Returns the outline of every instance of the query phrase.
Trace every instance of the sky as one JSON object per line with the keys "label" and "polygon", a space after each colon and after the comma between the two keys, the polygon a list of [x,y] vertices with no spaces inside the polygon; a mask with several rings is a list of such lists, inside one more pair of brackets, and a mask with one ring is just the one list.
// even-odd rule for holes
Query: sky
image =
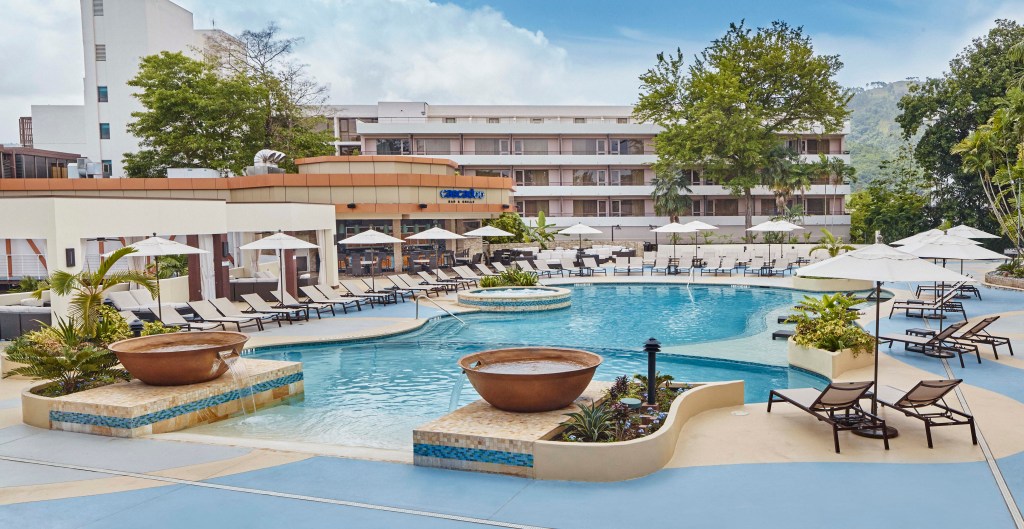
{"label": "sky", "polygon": [[[727,30],[729,23],[743,20],[754,28],[778,19],[804,28],[819,53],[838,54],[845,65],[837,79],[850,88],[872,82],[941,76],[949,60],[976,37],[984,34],[998,17],[1024,21],[1024,0],[819,0],[815,2],[779,0],[451,0],[174,0],[194,13],[196,28],[216,27],[235,34],[276,20],[286,36],[303,37],[296,56],[318,80],[330,86],[330,104],[370,104],[382,100],[425,101],[438,104],[632,104],[637,99],[638,76],[654,64],[657,52],[680,49],[690,58]],[[4,75],[0,77],[0,143],[17,143],[17,117],[29,115],[31,104],[81,104],[83,67],[79,0],[0,0],[0,11],[8,23],[0,33],[0,50],[4,51]]]}

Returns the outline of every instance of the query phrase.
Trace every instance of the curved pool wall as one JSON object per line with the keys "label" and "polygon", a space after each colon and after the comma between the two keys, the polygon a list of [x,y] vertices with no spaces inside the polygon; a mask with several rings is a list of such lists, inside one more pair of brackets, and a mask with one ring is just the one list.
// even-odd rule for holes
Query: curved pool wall
{"label": "curved pool wall", "polygon": [[[787,290],[721,286],[693,287],[623,284],[606,286],[580,286],[569,289],[575,302],[568,309],[554,313],[478,313],[462,315],[468,326],[450,318],[435,318],[419,330],[379,339],[312,345],[276,346],[246,353],[258,358],[303,361],[306,382],[304,398],[297,398],[253,416],[235,418],[189,430],[194,433],[408,450],[412,443],[412,429],[449,412],[454,387],[465,382],[455,362],[464,355],[493,348],[538,345],[576,347],[600,354],[605,359],[594,378],[608,382],[621,375],[646,372],[646,357],[641,344],[654,335],[669,349],[685,347],[688,355],[666,353],[658,354],[658,370],[684,382],[708,382],[744,379],[746,402],[764,402],[770,389],[793,387],[825,387],[826,379],[786,365],[785,342],[771,342],[766,321],[801,298],[802,293]],[[764,347],[779,346],[779,365],[709,358],[721,344],[736,343],[743,348],[751,348],[745,339]],[[456,402],[463,406],[479,398],[467,382]]]}
{"label": "curved pool wall", "polygon": [[572,300],[572,291],[566,288],[542,286],[521,287],[510,286],[506,287],[482,288],[463,291],[458,294],[458,304],[467,307],[474,308],[486,312],[529,312],[555,310],[568,307]]}

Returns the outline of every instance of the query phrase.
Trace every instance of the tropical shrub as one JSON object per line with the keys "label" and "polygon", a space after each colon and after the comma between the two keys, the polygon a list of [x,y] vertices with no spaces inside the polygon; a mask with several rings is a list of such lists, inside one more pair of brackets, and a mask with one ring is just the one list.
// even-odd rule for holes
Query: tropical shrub
{"label": "tropical shrub", "polygon": [[613,434],[614,428],[613,415],[612,411],[607,404],[590,403],[592,405],[580,404],[580,411],[566,414],[570,418],[562,424],[567,427],[562,435],[567,440],[583,442],[598,442],[614,440]]}
{"label": "tropical shrub", "polygon": [[23,277],[18,284],[11,288],[8,292],[13,293],[21,292],[30,293],[40,290],[45,290],[48,288],[48,284],[45,279],[39,279],[31,277]]}
{"label": "tropical shrub", "polygon": [[996,269],[996,271],[1005,276],[1016,278],[1024,278],[1024,259],[1017,257],[1008,262],[1000,265]]}
{"label": "tropical shrub", "polygon": [[143,322],[142,336],[158,335],[179,332],[181,328],[164,326],[162,322],[158,321],[154,321],[152,322]]}
{"label": "tropical shrub", "polygon": [[875,346],[874,337],[856,324],[858,316],[856,312],[849,309],[864,301],[845,294],[824,294],[821,299],[806,296],[789,317],[788,321],[796,324],[795,342],[800,345],[822,349],[833,352],[850,349],[855,357],[861,353],[873,353]]}
{"label": "tropical shrub", "polygon": [[639,409],[633,409],[619,401],[624,398],[634,398],[644,402],[647,396],[647,378],[641,375],[620,376],[606,392],[601,404],[583,405],[579,412],[565,414],[570,418],[562,423],[565,428],[561,440],[569,442],[610,442],[631,440],[649,435],[657,431],[663,425],[667,415],[663,410],[668,410],[675,399],[686,388],[673,388],[668,385],[674,379],[669,375],[664,375],[659,372],[656,376],[656,407],[641,405]]}
{"label": "tropical shrub", "polygon": [[496,276],[490,276],[482,278],[479,282],[479,286],[483,288],[487,288],[507,286],[534,286],[538,284],[539,278],[536,273],[518,269],[509,269]]}

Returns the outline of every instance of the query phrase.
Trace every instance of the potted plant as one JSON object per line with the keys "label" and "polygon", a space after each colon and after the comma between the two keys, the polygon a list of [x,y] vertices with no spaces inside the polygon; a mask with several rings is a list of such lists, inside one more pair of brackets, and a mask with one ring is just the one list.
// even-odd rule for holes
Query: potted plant
{"label": "potted plant", "polygon": [[851,309],[864,301],[842,293],[823,295],[820,299],[806,295],[787,320],[796,324],[796,335],[789,341],[788,351],[789,363],[834,379],[847,370],[870,366],[875,347],[875,338],[857,324],[858,312]]}

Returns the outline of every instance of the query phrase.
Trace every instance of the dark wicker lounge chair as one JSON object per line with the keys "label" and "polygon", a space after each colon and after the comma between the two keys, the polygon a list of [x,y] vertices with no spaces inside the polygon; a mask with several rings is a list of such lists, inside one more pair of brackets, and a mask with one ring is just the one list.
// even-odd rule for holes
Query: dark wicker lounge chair
{"label": "dark wicker lounge chair", "polygon": [[933,448],[931,428],[935,426],[966,425],[970,427],[973,445],[978,443],[973,416],[950,407],[944,401],[945,396],[961,383],[962,379],[940,380],[921,381],[907,392],[888,386],[880,387],[877,394],[877,399],[880,404],[901,412],[907,416],[919,419],[924,422],[928,447]]}
{"label": "dark wicker lounge chair", "polygon": [[855,430],[868,426],[880,428],[883,433],[884,449],[889,450],[889,440],[884,420],[866,411],[860,406],[860,402],[872,386],[873,382],[833,382],[820,392],[812,388],[802,388],[782,390],[774,390],[770,392],[767,411],[771,412],[772,404],[776,402],[787,402],[812,415],[820,421],[832,426],[835,452],[840,454],[839,432]]}

